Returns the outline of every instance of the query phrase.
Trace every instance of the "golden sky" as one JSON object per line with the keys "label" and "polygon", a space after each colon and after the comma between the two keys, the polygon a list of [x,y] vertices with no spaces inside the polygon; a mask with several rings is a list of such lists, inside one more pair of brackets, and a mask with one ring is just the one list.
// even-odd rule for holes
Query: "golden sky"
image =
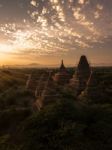
{"label": "golden sky", "polygon": [[64,59],[67,65],[73,64],[73,65],[77,64],[80,56],[84,54],[88,56],[88,58],[92,64],[112,64],[112,59],[111,61],[112,53],[112,6],[112,0],[61,0],[19,0],[0,0],[0,65],[6,64],[7,65],[36,63],[49,65],[50,64],[58,64],[62,58]]}

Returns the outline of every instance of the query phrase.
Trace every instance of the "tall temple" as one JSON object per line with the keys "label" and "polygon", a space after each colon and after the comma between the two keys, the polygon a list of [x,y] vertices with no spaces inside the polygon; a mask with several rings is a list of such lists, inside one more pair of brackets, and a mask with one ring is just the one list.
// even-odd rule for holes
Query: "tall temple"
{"label": "tall temple", "polygon": [[77,95],[81,93],[85,88],[89,79],[89,78],[91,74],[91,69],[87,59],[85,55],[82,55],[80,59],[79,63],[75,72],[72,79],[70,81],[70,86],[74,89],[76,89],[74,90],[78,92],[76,92],[77,94]]}
{"label": "tall temple", "polygon": [[70,77],[64,65],[63,60],[61,61],[61,65],[59,69],[59,72],[57,73],[53,76],[53,79],[55,82],[63,85],[63,84],[67,84],[69,81]]}

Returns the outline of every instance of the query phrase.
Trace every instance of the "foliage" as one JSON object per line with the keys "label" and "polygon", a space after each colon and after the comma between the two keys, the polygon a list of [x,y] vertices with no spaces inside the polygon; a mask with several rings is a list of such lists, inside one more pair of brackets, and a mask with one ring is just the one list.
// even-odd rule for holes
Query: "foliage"
{"label": "foliage", "polygon": [[[33,72],[36,76],[42,74],[45,70],[31,69],[24,69],[18,70],[18,69],[7,71],[0,72],[0,150],[56,150],[104,150],[112,150],[112,77],[112,68],[93,68],[96,73],[96,78],[97,82],[96,86],[89,89],[89,94],[80,101],[74,95],[72,91],[71,92],[67,86],[63,89],[59,85],[57,88],[62,95],[62,99],[58,99],[57,102],[51,105],[47,106],[42,110],[40,112],[32,113],[32,103],[35,98],[32,92],[25,90],[25,84],[27,79],[26,74]],[[83,103],[83,100],[88,102],[90,103]],[[69,70],[72,76],[72,69]]]}

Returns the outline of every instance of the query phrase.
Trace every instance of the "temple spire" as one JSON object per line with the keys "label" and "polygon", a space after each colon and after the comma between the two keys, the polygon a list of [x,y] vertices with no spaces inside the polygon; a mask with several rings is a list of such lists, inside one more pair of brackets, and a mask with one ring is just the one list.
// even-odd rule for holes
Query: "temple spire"
{"label": "temple spire", "polygon": [[65,68],[64,63],[62,58],[60,69],[61,70],[65,70]]}
{"label": "temple spire", "polygon": [[70,81],[70,86],[71,86],[76,89],[77,89],[77,93],[78,95],[83,91],[84,91],[88,81],[91,75],[91,68],[89,64],[86,56],[84,55],[83,54],[80,58],[79,63],[75,72],[72,79]]}
{"label": "temple spire", "polygon": [[70,77],[64,65],[64,63],[62,59],[61,64],[59,70],[59,72],[55,73],[54,77],[53,75],[53,80],[58,83],[62,85],[67,84],[69,81]]}
{"label": "temple spire", "polygon": [[89,64],[86,56],[84,55],[82,55],[79,62],[78,67],[80,69],[89,68]]}
{"label": "temple spire", "polygon": [[79,63],[77,67],[76,73],[79,78],[81,78],[81,81],[83,79],[87,80],[89,77],[91,73],[91,69],[86,56],[84,55],[82,55],[80,59]]}

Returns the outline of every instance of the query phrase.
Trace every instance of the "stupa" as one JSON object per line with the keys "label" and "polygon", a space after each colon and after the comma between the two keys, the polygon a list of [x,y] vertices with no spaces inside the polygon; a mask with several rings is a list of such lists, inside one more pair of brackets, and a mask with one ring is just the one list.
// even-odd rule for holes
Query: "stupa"
{"label": "stupa", "polygon": [[68,74],[63,62],[63,61],[62,59],[61,65],[59,69],[59,72],[54,75],[53,78],[53,79],[56,83],[60,84],[64,85],[62,84],[67,84],[68,83],[70,78],[69,74]]}

